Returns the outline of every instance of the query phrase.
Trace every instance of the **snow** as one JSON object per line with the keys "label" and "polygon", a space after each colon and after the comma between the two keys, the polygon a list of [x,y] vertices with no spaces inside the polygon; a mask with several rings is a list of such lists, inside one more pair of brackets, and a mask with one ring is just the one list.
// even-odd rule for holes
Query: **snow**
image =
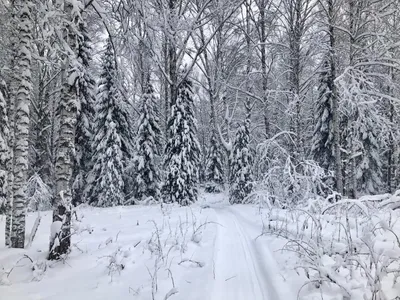
{"label": "snow", "polygon": [[[19,250],[0,247],[0,300],[97,299],[152,299],[152,284],[158,288],[154,293],[156,299],[269,299],[274,300],[285,299],[296,299],[287,295],[291,289],[287,287],[280,274],[267,237],[255,238],[261,233],[261,218],[255,218],[257,211],[251,206],[229,207],[225,194],[204,196],[196,205],[186,208],[173,205],[153,206],[140,206],[105,208],[82,207],[77,214],[81,221],[74,225],[75,234],[72,239],[73,249],[64,262],[51,262],[46,260],[49,231],[56,232],[59,226],[51,225],[52,212],[42,212],[43,219],[30,249]],[[27,229],[33,225],[36,214],[29,214],[27,220]],[[0,226],[4,229],[5,218],[0,218]],[[0,239],[4,240],[4,231],[0,231]],[[91,228],[91,230],[77,230],[77,228]],[[68,289],[64,286],[68,281]]]}
{"label": "snow", "polygon": [[[41,212],[42,220],[32,245],[27,249],[10,249],[0,245],[0,300],[58,300],[117,299],[226,300],[292,300],[327,299],[345,300],[350,294],[352,300],[362,300],[372,285],[392,299],[399,295],[396,280],[397,261],[386,270],[387,260],[398,258],[400,253],[391,230],[398,232],[399,227],[393,227],[400,214],[391,211],[390,218],[382,211],[380,216],[374,214],[371,218],[375,224],[374,235],[368,231],[359,236],[353,236],[352,244],[356,247],[353,256],[367,272],[370,264],[364,249],[362,255],[356,256],[361,244],[374,248],[371,257],[377,261],[378,273],[381,278],[381,285],[373,283],[374,277],[369,278],[371,285],[367,287],[367,275],[358,268],[346,267],[348,243],[343,232],[339,240],[335,230],[338,219],[327,211],[323,214],[313,214],[299,209],[292,211],[255,205],[230,205],[226,194],[200,194],[198,203],[188,207],[167,204],[146,206],[142,205],[106,208],[80,207],[74,219],[72,230],[72,250],[63,261],[46,261],[49,231],[57,232],[59,225],[51,222],[52,212]],[[289,251],[290,238],[285,237],[285,232],[303,240],[306,251],[314,251],[315,255],[300,258],[301,251]],[[357,219],[349,218],[349,230],[362,232],[369,227],[361,220],[364,212]],[[310,282],[319,276],[333,279],[337,284]],[[34,223],[37,214],[33,213],[27,217],[27,233]],[[4,229],[5,218],[0,217],[0,226]],[[0,240],[4,240],[4,232],[0,231]],[[342,205],[352,204],[344,201]]]}
{"label": "snow", "polygon": [[50,229],[50,239],[52,240],[61,230],[62,226],[62,222],[60,221],[55,221],[51,224]]}

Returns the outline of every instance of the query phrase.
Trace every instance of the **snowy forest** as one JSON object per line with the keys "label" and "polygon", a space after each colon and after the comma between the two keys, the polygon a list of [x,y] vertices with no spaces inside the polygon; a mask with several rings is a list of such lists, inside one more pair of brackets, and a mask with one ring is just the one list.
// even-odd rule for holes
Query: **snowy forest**
{"label": "snowy forest", "polygon": [[[400,112],[400,3],[396,0],[1,0],[0,8],[0,300],[103,299],[243,299],[289,300],[293,299],[382,300],[400,299],[400,223]],[[76,289],[63,292],[67,278]]]}

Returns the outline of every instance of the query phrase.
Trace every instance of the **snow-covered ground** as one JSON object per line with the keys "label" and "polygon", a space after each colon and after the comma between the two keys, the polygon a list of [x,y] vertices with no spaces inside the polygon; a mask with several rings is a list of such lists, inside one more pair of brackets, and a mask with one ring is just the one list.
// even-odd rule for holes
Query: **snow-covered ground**
{"label": "snow-covered ground", "polygon": [[[278,252],[273,252],[283,245],[272,242],[274,238],[263,236],[256,239],[262,231],[262,217],[259,210],[252,206],[230,206],[223,195],[209,195],[193,207],[164,206],[163,210],[158,206],[142,206],[120,207],[106,209],[82,208],[77,213],[80,222],[75,222],[75,232],[73,239],[73,249],[64,262],[47,262],[46,258],[51,218],[51,212],[42,212],[42,220],[36,237],[30,249],[19,250],[0,247],[0,270],[1,274],[0,300],[101,299],[191,299],[212,299],[216,300],[231,299],[251,299],[290,300],[296,298],[296,284],[285,279],[285,256]],[[37,214],[30,214],[27,220],[27,232],[32,226]],[[0,218],[0,226],[4,229],[4,218]],[[0,241],[4,240],[3,231],[0,231]]]}
{"label": "snow-covered ground", "polygon": [[[241,300],[295,300],[328,299],[332,300],[393,299],[400,294],[397,279],[400,273],[398,261],[400,245],[396,239],[398,213],[392,211],[390,216],[376,215],[366,218],[348,216],[336,207],[331,207],[335,214],[320,214],[310,211],[260,208],[256,205],[229,205],[224,194],[203,195],[198,203],[190,207],[181,207],[173,205],[155,206],[136,206],[101,209],[89,207],[79,209],[77,215],[78,221],[74,221],[73,250],[64,261],[50,262],[46,260],[51,219],[51,212],[41,212],[42,220],[37,235],[30,248],[22,250],[10,249],[0,245],[0,300],[61,300],[124,299]],[[388,298],[371,297],[372,289],[384,291]],[[36,218],[36,214],[29,214],[27,221],[28,233]],[[4,229],[4,218],[0,217],[0,226]],[[0,241],[4,240],[4,231],[0,230]],[[366,206],[362,214],[369,214]],[[346,235],[352,231],[353,239]],[[342,220],[337,218],[338,213],[343,216]],[[354,250],[349,253],[349,244]],[[367,228],[374,235],[368,235]],[[369,254],[367,247],[373,248]]]}

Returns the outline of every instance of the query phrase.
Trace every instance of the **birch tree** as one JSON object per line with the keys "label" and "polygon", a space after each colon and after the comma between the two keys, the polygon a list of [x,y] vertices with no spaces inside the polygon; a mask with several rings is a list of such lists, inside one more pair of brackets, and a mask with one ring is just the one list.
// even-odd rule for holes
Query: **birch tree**
{"label": "birch tree", "polygon": [[57,116],[59,123],[55,164],[55,199],[53,205],[53,222],[51,226],[51,230],[49,252],[48,258],[51,260],[56,260],[66,255],[69,251],[71,243],[72,176],[73,174],[77,117],[78,96],[77,89],[77,81],[80,68],[80,64],[77,59],[77,40],[81,37],[79,31],[79,25],[82,21],[81,17],[81,13],[83,6],[80,1],[64,1],[65,16],[63,31],[64,45],[66,45],[63,64],[64,80],[61,94],[61,98],[58,104]]}
{"label": "birch tree", "polygon": [[4,81],[0,78],[1,82],[0,83],[0,139],[0,208],[4,213],[7,203],[7,196],[8,174],[7,166],[10,158],[9,155],[9,147],[8,143],[9,133],[9,125],[6,96],[7,98],[6,90],[6,86]]}
{"label": "birch tree", "polygon": [[15,77],[17,89],[15,96],[15,117],[13,126],[15,138],[13,148],[13,164],[12,162],[13,174],[12,191],[13,195],[12,210],[11,243],[11,247],[16,248],[24,248],[25,244],[25,227],[26,201],[26,189],[28,173],[29,141],[28,143],[29,133],[29,107],[31,98],[32,87],[31,83],[32,37],[32,18],[31,11],[35,5],[30,1],[24,1],[17,6],[18,34],[17,59],[15,63]]}

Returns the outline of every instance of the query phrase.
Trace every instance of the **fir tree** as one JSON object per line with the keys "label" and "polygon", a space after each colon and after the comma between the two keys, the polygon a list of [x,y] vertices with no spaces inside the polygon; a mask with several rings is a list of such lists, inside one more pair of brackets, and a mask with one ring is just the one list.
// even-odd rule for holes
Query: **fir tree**
{"label": "fir tree", "polygon": [[210,141],[210,145],[207,158],[206,171],[206,182],[207,180],[206,191],[209,192],[220,192],[222,188],[224,181],[224,173],[223,164],[224,154],[222,150],[218,139],[216,130],[212,130]]}
{"label": "fir tree", "polygon": [[171,108],[171,114],[168,123],[168,139],[165,152],[165,165],[167,176],[163,190],[166,202],[176,202],[182,205],[189,205],[197,200],[198,166],[201,150],[196,135],[197,129],[193,106],[192,83],[187,79],[183,80],[178,89],[178,96],[176,101]]}
{"label": "fir tree", "polygon": [[113,206],[123,204],[124,200],[124,187],[123,174],[126,162],[130,157],[132,149],[132,136],[128,110],[123,100],[117,85],[117,72],[115,64],[115,59],[111,41],[108,40],[102,62],[102,71],[97,89],[95,113],[93,148],[93,166],[88,179],[87,196],[90,204],[97,206]]}
{"label": "fir tree", "polygon": [[329,73],[329,61],[326,60],[320,75],[320,83],[318,88],[319,96],[317,101],[316,116],[316,122],[312,142],[312,149],[311,149],[313,158],[318,162],[320,166],[326,170],[329,170],[333,168],[335,160],[334,155],[333,132],[332,100],[333,81]]}
{"label": "fir tree", "polygon": [[244,125],[239,125],[235,138],[232,150],[230,157],[231,164],[230,181],[230,188],[229,199],[231,204],[238,203],[243,203],[244,199],[251,193],[253,189],[253,185],[251,171],[251,159],[249,145],[250,141],[249,128],[249,122],[250,121],[246,120]]}
{"label": "fir tree", "polygon": [[142,200],[149,197],[153,197],[154,199],[158,200],[160,196],[160,176],[157,164],[159,158],[161,147],[161,130],[159,124],[159,120],[155,108],[156,100],[152,86],[149,82],[142,97],[136,142],[136,147],[135,156],[133,160],[134,169],[132,173],[134,177],[133,183],[134,189],[134,195],[135,199]]}
{"label": "fir tree", "polygon": [[86,185],[86,178],[90,169],[92,154],[91,142],[93,139],[93,127],[95,111],[94,112],[95,100],[93,94],[95,83],[90,71],[91,57],[92,50],[90,46],[90,41],[85,23],[81,22],[79,25],[81,35],[78,41],[78,52],[77,57],[81,67],[78,80],[78,116],[75,140],[76,150],[76,159],[74,168],[73,201],[72,199],[74,205],[84,202],[83,195],[83,190]]}

